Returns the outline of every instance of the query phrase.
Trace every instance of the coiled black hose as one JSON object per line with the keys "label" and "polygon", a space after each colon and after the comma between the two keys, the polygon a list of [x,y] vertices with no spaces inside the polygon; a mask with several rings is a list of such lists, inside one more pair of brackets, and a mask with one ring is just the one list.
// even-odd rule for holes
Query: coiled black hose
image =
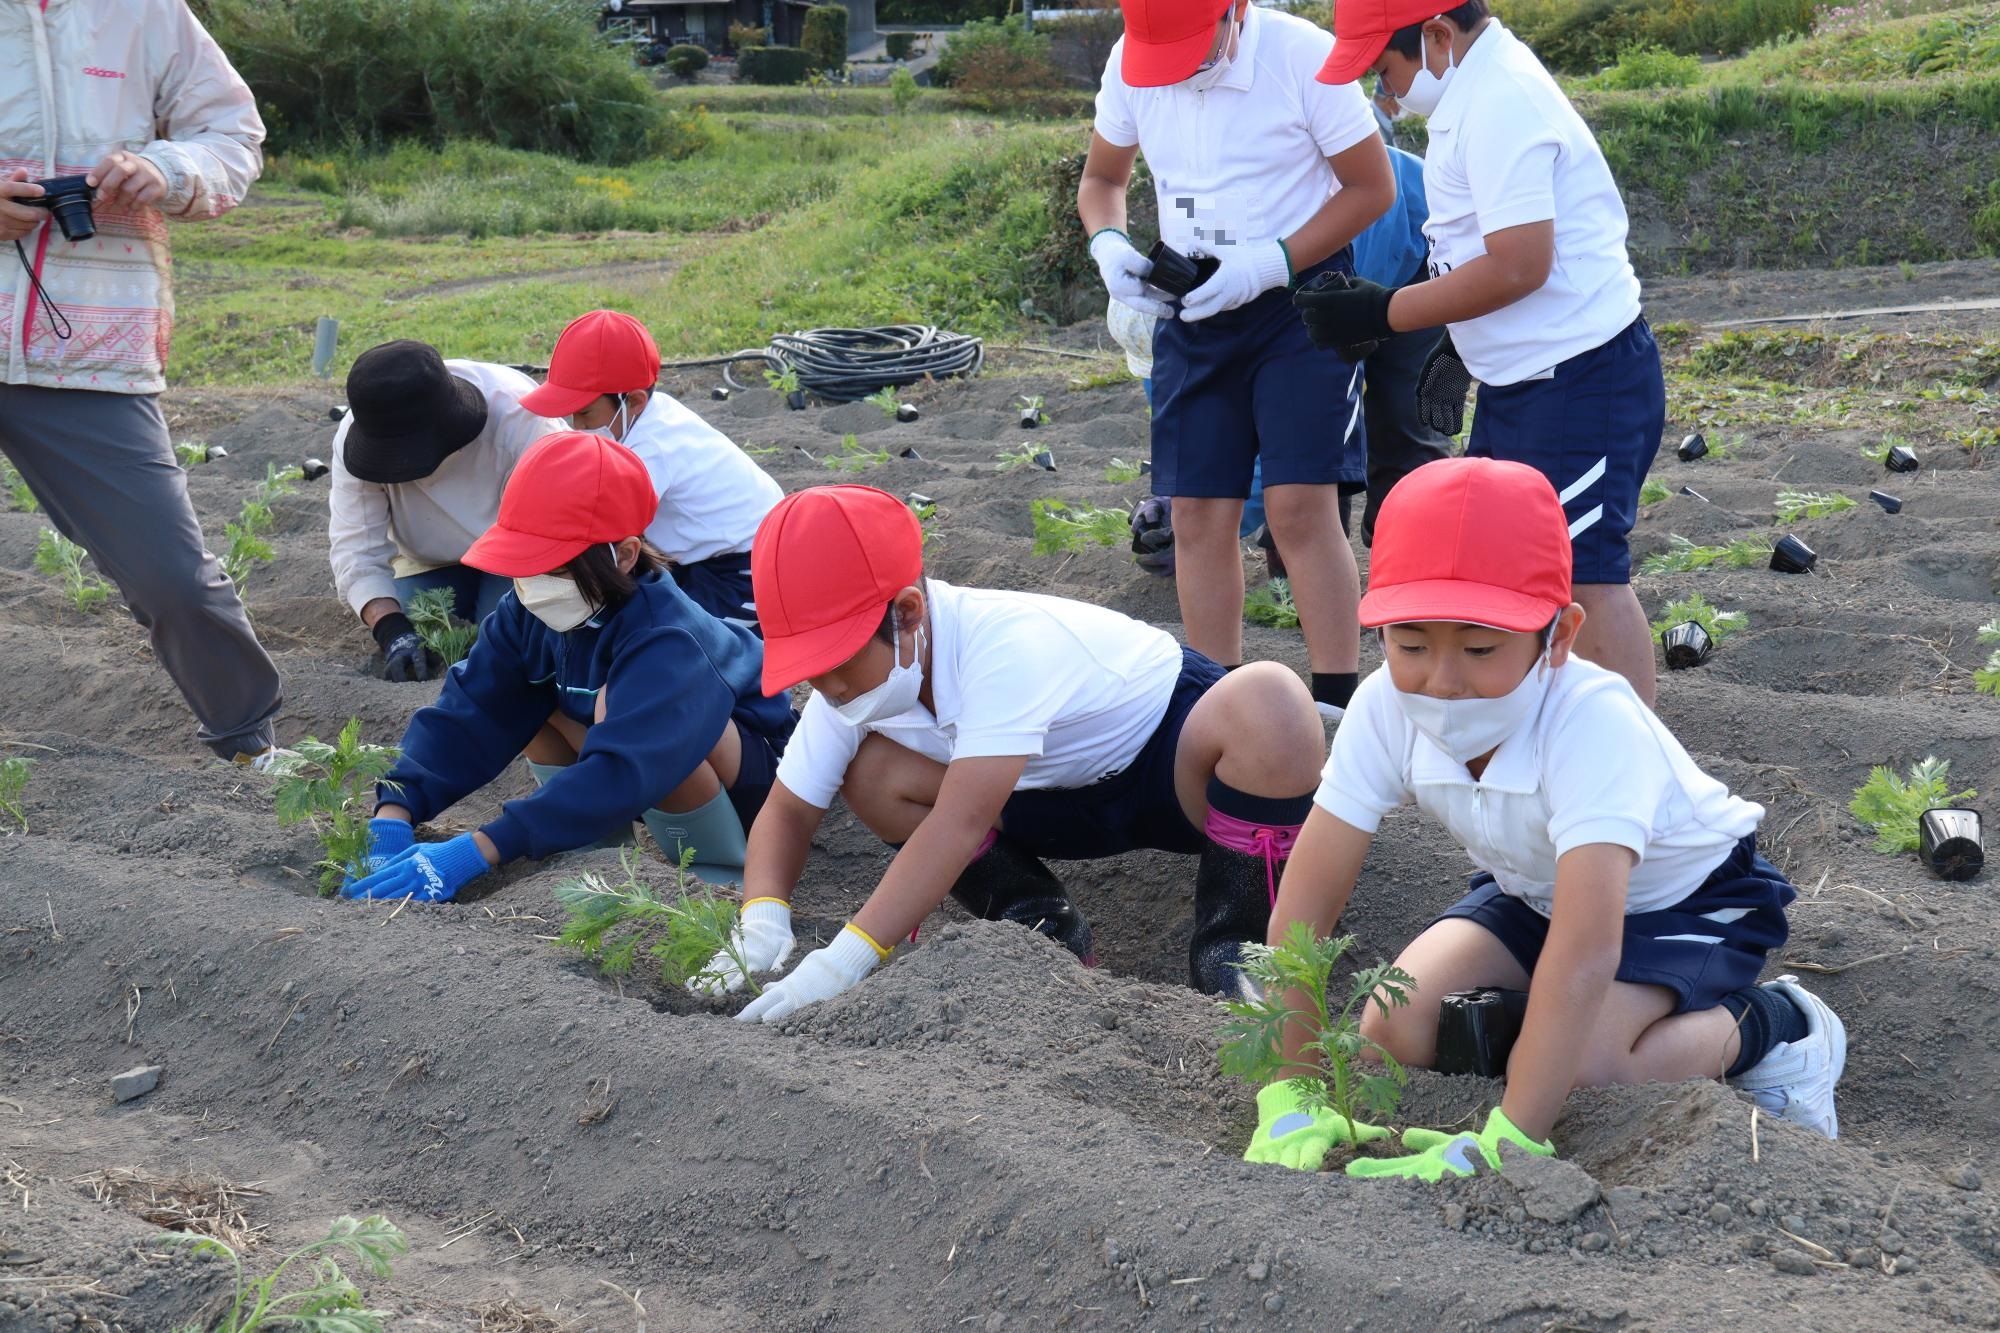
{"label": "coiled black hose", "polygon": [[682,369],[721,365],[726,383],[737,389],[748,387],[734,378],[731,367],[744,361],[759,361],[779,372],[794,371],[801,389],[833,403],[860,400],[888,386],[902,386],[925,380],[977,374],[983,366],[984,350],[982,339],[923,325],[893,325],[870,328],[825,328],[774,336],[768,348],[744,350],[727,356],[664,363],[663,369]]}

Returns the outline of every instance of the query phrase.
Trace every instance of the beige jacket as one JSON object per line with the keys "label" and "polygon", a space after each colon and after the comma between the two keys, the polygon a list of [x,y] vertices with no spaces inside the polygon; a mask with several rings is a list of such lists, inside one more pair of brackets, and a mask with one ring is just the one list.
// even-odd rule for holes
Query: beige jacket
{"label": "beige jacket", "polygon": [[12,245],[0,247],[0,383],[140,394],[161,391],[173,316],[170,257],[165,219],[214,218],[239,203],[261,171],[264,129],[249,89],[182,0],[0,0],[0,175],[24,168],[32,179],[86,173],[114,149],[133,150],[161,169],[168,193],[158,206],[132,209],[95,205],[96,238],[72,245],[50,221],[21,242],[29,261],[73,328],[72,338],[59,340]]}

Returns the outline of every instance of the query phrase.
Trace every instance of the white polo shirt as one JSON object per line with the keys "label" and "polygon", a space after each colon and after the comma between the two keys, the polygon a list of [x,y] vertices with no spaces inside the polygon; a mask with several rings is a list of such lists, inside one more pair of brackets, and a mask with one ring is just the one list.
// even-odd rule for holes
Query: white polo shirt
{"label": "white polo shirt", "polygon": [[1590,130],[1530,49],[1495,19],[1483,30],[1465,55],[1428,124],[1429,143],[1424,162],[1431,272],[1434,277],[1486,254],[1484,236],[1507,228],[1554,219],[1555,257],[1547,283],[1527,297],[1479,318],[1450,324],[1453,343],[1471,373],[1482,383],[1503,386],[1547,375],[1558,363],[1602,345],[1629,326],[1640,314],[1640,286],[1627,253],[1628,216],[1610,170]]}
{"label": "white polo shirt", "polygon": [[1139,146],[1155,180],[1162,239],[1182,253],[1227,254],[1229,247],[1285,237],[1296,231],[1341,187],[1326,160],[1376,134],[1376,122],[1358,85],[1328,86],[1315,79],[1332,46],[1332,36],[1304,19],[1253,5],[1246,11],[1233,64],[1216,87],[1200,93],[1181,86],[1130,88],[1120,75],[1124,39],[1113,45],[1097,97],[1094,128],[1106,141],[1121,147]]}
{"label": "white polo shirt", "polygon": [[644,536],[677,563],[692,564],[720,554],[748,552],[759,523],[784,494],[778,484],[729,439],[672,396],[655,389],[644,411],[630,424],[623,443],[641,457],[662,500],[656,516]]}
{"label": "white polo shirt", "polygon": [[927,581],[931,659],[929,679],[937,711],[935,716],[920,703],[896,717],[863,726],[850,725],[816,692],[808,701],[776,774],[792,793],[822,810],[830,806],[864,737],[873,732],[940,763],[972,757],[1029,756],[1018,790],[1084,788],[1127,769],[1163,721],[1180,673],[1183,651],[1168,633],[1108,609],[1067,599],[1009,591],[958,588],[933,578]]}
{"label": "white polo shirt", "polygon": [[1356,828],[1373,834],[1387,811],[1412,802],[1439,821],[1501,889],[1546,916],[1552,911],[1557,858],[1573,848],[1603,842],[1629,848],[1640,858],[1631,873],[1625,909],[1629,915],[1668,908],[1694,892],[1763,817],[1763,807],[1733,796],[1722,783],[1704,773],[1621,676],[1573,655],[1559,671],[1537,716],[1497,748],[1479,780],[1411,724],[1397,703],[1386,666],[1360,684],[1340,724],[1315,802],[1323,809]]}

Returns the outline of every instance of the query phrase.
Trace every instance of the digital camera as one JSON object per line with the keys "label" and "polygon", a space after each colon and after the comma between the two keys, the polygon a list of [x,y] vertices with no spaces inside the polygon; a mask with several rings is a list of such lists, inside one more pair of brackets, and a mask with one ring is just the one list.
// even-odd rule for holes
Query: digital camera
{"label": "digital camera", "polygon": [[83,174],[45,179],[35,182],[46,192],[39,198],[21,199],[16,202],[46,208],[51,211],[65,239],[73,243],[94,238],[95,229],[91,203],[94,191]]}

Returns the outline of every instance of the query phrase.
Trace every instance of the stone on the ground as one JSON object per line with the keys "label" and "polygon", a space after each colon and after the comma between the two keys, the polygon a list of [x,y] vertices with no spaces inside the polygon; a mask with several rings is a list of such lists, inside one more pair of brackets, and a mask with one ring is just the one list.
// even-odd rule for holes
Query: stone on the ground
{"label": "stone on the ground", "polygon": [[138,1066],[115,1076],[111,1079],[111,1089],[115,1102],[124,1103],[145,1095],[156,1088],[163,1072],[163,1067],[158,1065]]}
{"label": "stone on the ground", "polygon": [[1512,1186],[1529,1216],[1543,1222],[1565,1224],[1573,1222],[1587,1209],[1598,1202],[1602,1196],[1598,1182],[1580,1167],[1561,1158],[1538,1156],[1504,1142],[1501,1147],[1502,1178]]}

